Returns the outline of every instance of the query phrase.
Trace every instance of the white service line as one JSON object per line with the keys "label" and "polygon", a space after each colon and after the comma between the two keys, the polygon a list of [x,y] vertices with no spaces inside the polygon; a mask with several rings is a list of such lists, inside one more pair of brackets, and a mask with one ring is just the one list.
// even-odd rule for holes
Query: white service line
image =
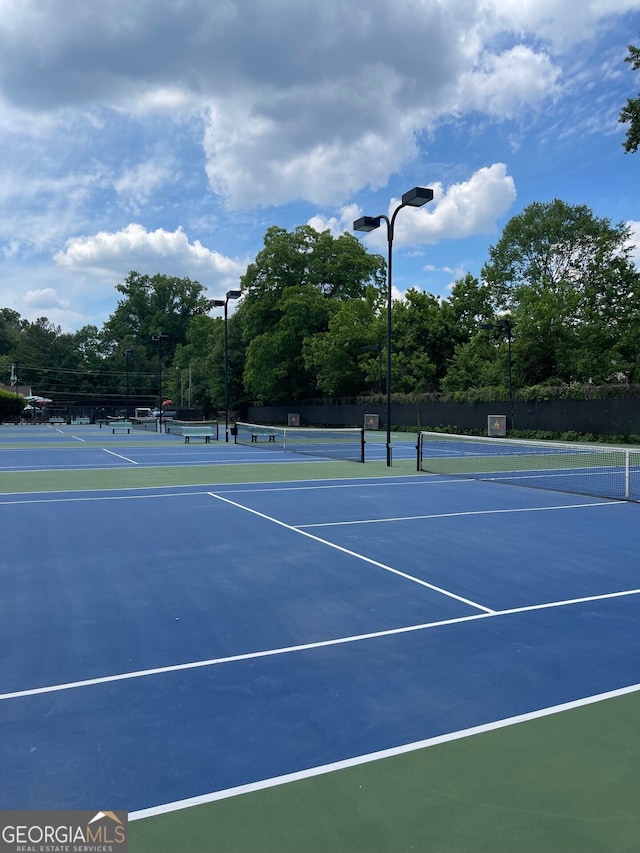
{"label": "white service line", "polygon": [[376,632],[302,644],[298,645],[265,650],[224,657],[172,665],[144,670],[133,671],[79,681],[52,685],[0,694],[0,701],[34,696],[109,683],[207,667],[311,650],[418,631],[433,627],[438,627],[486,618],[494,614],[483,613],[435,622],[390,629]]}
{"label": "white service line", "polygon": [[375,566],[424,587],[489,614],[495,612],[494,610],[471,600],[455,594],[450,591],[432,584],[373,559],[316,536],[258,511],[245,506],[215,493],[209,492],[210,496],[244,511],[255,515],[295,533],[306,537],[357,559]]}
{"label": "white service line", "polygon": [[640,588],[579,598],[513,608],[507,610],[482,613],[396,628],[285,647],[276,648],[217,658],[196,661],[122,673],[77,681],[57,684],[0,694],[0,701],[22,698],[146,677],[209,667],[324,648],[403,634],[428,630],[480,620],[497,618],[555,608],[568,607],[591,602],[640,595]]}
{"label": "white service line", "polygon": [[135,465],[138,465],[139,463],[123,455],[114,452],[106,448],[102,448],[103,451],[116,457]]}
{"label": "white service line", "polygon": [[497,509],[470,511],[460,511],[444,513],[396,517],[388,517],[373,519],[315,523],[296,525],[296,529],[355,525],[418,520],[500,514],[522,513],[577,509],[597,506],[624,505],[623,501],[608,501],[595,503],[567,505]]}

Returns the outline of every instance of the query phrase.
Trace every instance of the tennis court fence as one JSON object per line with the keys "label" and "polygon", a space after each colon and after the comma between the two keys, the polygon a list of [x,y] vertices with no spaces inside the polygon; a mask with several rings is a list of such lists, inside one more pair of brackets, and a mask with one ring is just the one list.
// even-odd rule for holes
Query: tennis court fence
{"label": "tennis court fence", "polygon": [[420,432],[417,444],[417,469],[423,472],[498,482],[620,500],[640,501],[640,450],[594,445],[455,435],[429,432]]}
{"label": "tennis court fence", "polygon": [[324,428],[282,427],[236,422],[233,430],[235,443],[259,448],[286,451],[325,458],[365,462],[365,441],[363,428]]}

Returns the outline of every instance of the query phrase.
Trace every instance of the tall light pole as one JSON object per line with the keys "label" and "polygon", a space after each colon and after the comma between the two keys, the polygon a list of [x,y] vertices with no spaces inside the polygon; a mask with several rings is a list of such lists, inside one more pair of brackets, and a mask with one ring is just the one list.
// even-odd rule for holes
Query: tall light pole
{"label": "tall light pole", "polygon": [[432,200],[434,196],[433,190],[429,188],[415,187],[403,194],[400,205],[395,209],[390,220],[385,214],[375,217],[364,216],[353,222],[354,230],[367,232],[377,229],[385,220],[387,228],[388,256],[387,273],[387,366],[386,389],[386,450],[387,466],[392,467],[391,422],[391,368],[392,314],[392,249],[396,216],[401,209],[408,206],[415,207],[420,207]]}
{"label": "tall light pole", "polygon": [[240,298],[242,294],[240,290],[229,290],[225,296],[225,300],[213,300],[213,307],[224,307],[224,383],[225,405],[225,443],[229,441],[228,426],[228,413],[229,409],[228,394],[228,304],[230,300],[235,300]]}
{"label": "tall light pole", "polygon": [[162,370],[161,351],[162,341],[169,338],[168,334],[160,332],[160,333],[152,336],[152,340],[158,343],[158,374],[159,396],[158,406],[159,412],[159,432],[162,433]]}
{"label": "tall light pole", "polygon": [[482,328],[486,330],[494,330],[506,335],[508,346],[508,389],[510,408],[510,419],[511,417],[510,429],[513,430],[514,426],[514,411],[513,394],[512,371],[512,324],[510,318],[505,316],[499,319],[494,323],[486,324],[482,324]]}
{"label": "tall light pole", "polygon": [[174,368],[179,374],[179,390],[178,388],[175,390],[179,391],[179,408],[183,408],[183,396],[184,398],[183,391],[183,369],[179,367]]}
{"label": "tall light pole", "polygon": [[[15,387],[16,403],[16,425],[18,425],[20,421],[19,404],[19,387],[18,385],[19,381],[18,377],[15,363],[13,363],[11,367],[11,375],[10,379],[11,385]],[[32,419],[35,424],[35,406],[33,406],[34,411],[32,413],[33,417]]]}
{"label": "tall light pole", "polygon": [[130,415],[130,396],[129,373],[129,366],[130,358],[132,354],[133,350],[129,348],[125,350],[126,372],[126,417],[128,418]]}

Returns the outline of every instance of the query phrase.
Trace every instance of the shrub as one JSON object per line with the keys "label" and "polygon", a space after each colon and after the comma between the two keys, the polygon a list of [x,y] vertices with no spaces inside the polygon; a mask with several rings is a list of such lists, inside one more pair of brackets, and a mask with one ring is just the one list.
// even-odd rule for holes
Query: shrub
{"label": "shrub", "polygon": [[26,402],[23,396],[0,389],[0,420],[14,418],[22,413]]}

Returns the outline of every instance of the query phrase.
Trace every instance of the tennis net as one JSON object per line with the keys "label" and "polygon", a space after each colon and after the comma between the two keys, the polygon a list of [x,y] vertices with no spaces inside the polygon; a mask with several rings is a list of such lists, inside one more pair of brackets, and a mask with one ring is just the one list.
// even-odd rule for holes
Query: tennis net
{"label": "tennis net", "polygon": [[202,434],[208,433],[212,439],[219,441],[219,422],[216,420],[208,420],[190,421],[175,419],[168,419],[164,421],[166,433],[178,435],[183,435],[184,429],[198,428]]}
{"label": "tennis net", "polygon": [[129,421],[133,429],[153,432],[157,432],[157,422],[156,418],[145,418],[131,417]]}
{"label": "tennis net", "polygon": [[365,441],[363,428],[324,428],[280,427],[236,422],[234,429],[234,440],[236,444],[248,445],[268,449],[273,449],[320,457],[361,462],[365,461]]}
{"label": "tennis net", "polygon": [[441,433],[421,432],[417,444],[418,470],[431,473],[465,477],[621,500],[640,501],[640,450],[603,446],[454,435]]}

